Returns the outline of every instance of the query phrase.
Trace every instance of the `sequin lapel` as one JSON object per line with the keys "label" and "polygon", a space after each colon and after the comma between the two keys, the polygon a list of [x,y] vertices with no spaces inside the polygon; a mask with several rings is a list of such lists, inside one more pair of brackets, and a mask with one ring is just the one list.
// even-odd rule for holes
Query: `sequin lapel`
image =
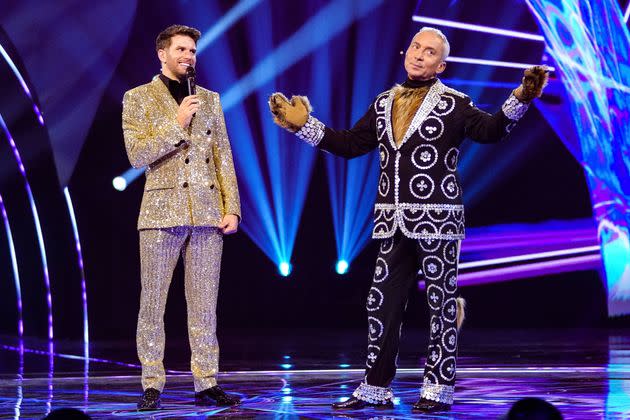
{"label": "sequin lapel", "polygon": [[425,120],[429,114],[439,102],[442,94],[445,88],[441,81],[437,80],[430,89],[417,111],[404,136],[398,147],[396,144],[393,136],[392,121],[392,111],[394,94],[391,90],[388,99],[386,111],[387,121],[387,133],[390,143],[395,150],[400,150],[406,142],[420,126]]}

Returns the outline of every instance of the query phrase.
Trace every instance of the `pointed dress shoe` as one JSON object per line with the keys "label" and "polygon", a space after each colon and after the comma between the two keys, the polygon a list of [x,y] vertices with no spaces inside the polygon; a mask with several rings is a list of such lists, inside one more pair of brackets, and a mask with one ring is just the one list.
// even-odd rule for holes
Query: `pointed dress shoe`
{"label": "pointed dress shoe", "polygon": [[200,406],[232,406],[240,404],[240,399],[236,396],[225,393],[217,384],[215,386],[207,389],[200,392],[195,393],[195,405]]}
{"label": "pointed dress shoe", "polygon": [[450,404],[443,403],[421,398],[411,407],[413,412],[427,413],[442,412],[448,411],[452,408]]}
{"label": "pointed dress shoe", "polygon": [[347,400],[343,402],[337,402],[332,404],[332,408],[336,410],[359,410],[368,407],[372,407],[378,409],[394,409],[393,401],[389,401],[385,403],[371,403],[364,401],[352,396]]}
{"label": "pointed dress shoe", "polygon": [[157,410],[161,408],[161,400],[160,398],[161,392],[154,388],[147,388],[143,393],[137,405],[137,409],[141,411],[153,410]]}

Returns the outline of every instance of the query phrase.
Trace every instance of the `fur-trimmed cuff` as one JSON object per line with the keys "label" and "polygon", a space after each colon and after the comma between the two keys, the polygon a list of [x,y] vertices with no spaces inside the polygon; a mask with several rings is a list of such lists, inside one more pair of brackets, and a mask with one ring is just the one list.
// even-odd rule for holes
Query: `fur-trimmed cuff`
{"label": "fur-trimmed cuff", "polygon": [[454,397],[454,386],[435,384],[425,381],[422,386],[420,393],[421,398],[442,403],[452,405]]}
{"label": "fur-trimmed cuff", "polygon": [[307,121],[295,134],[296,136],[312,146],[317,146],[321,141],[325,133],[325,125],[313,116],[309,116]]}
{"label": "fur-trimmed cuff", "polygon": [[514,120],[519,120],[525,113],[529,107],[529,103],[525,103],[518,100],[514,94],[512,93],[508,99],[504,103],[502,107],[504,113],[509,119]]}
{"label": "fur-trimmed cuff", "polygon": [[391,388],[380,387],[371,385],[369,385],[363,381],[353,393],[353,396],[358,399],[372,404],[383,404],[389,402],[393,400],[393,392]]}

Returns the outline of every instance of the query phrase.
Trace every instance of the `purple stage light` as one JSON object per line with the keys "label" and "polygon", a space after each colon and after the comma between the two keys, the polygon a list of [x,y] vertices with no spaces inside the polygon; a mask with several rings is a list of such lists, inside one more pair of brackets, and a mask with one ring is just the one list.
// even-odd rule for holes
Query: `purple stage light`
{"label": "purple stage light", "polygon": [[485,260],[468,262],[459,264],[459,268],[463,270],[473,268],[483,267],[491,265],[507,264],[511,263],[534,260],[537,259],[561,257],[578,254],[597,252],[602,248],[598,245],[594,246],[559,250],[512,256],[500,258],[496,258]]}
{"label": "purple stage light", "polygon": [[82,302],[83,313],[84,345],[84,355],[88,361],[89,357],[89,328],[88,319],[87,296],[86,282],[82,252],[81,244],[73,205],[68,187],[64,188],[64,194],[68,208],[72,224],[76,247],[81,278]]}
{"label": "purple stage light", "polygon": [[54,335],[53,330],[52,299],[51,289],[46,252],[41,226],[38,214],[37,208],[21,157],[14,141],[2,116],[0,114],[0,124],[9,142],[24,182],[34,220],[37,235],[44,275],[44,280],[46,291],[46,297],[48,312],[48,337],[51,341]]}
{"label": "purple stage light", "polygon": [[477,285],[539,276],[566,272],[597,269],[601,267],[601,254],[596,254],[550,261],[532,263],[508,267],[485,270],[459,274],[457,283],[461,286]]}
{"label": "purple stage light", "polygon": [[16,291],[17,306],[18,314],[18,337],[23,337],[24,328],[23,327],[23,310],[21,294],[21,285],[17,260],[13,239],[13,237],[6,209],[1,194],[0,197],[0,208],[4,222],[5,229],[7,236],[8,243]]}

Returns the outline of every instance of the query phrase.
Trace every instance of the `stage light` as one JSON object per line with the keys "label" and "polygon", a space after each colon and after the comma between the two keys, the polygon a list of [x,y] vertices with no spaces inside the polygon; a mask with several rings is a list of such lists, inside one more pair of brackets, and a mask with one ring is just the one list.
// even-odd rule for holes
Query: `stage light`
{"label": "stage light", "polygon": [[[522,69],[526,69],[539,64],[532,64],[524,63],[482,59],[461,57],[449,56],[446,60],[447,62],[451,62],[467,64],[484,65],[488,66],[509,68]],[[556,71],[554,67],[547,66],[550,72]]]}
{"label": "stage light", "polygon": [[53,327],[53,312],[51,286],[48,267],[47,255],[40,221],[37,208],[27,176],[25,167],[13,138],[2,116],[0,114],[0,126],[3,130],[12,150],[15,159],[23,179],[25,188],[30,205],[36,232],[37,236],[44,278],[44,282],[46,293],[46,300],[48,320],[48,337],[50,341],[54,338]]}
{"label": "stage light", "polygon": [[249,12],[262,1],[260,0],[241,0],[226,13],[210,28],[204,32],[204,34],[197,43],[197,54],[201,53],[204,50],[221,35],[227,31],[236,21]]}
{"label": "stage light", "polygon": [[280,366],[284,369],[286,369],[287,370],[292,368],[294,366],[291,364],[281,364]]}
{"label": "stage light", "polygon": [[292,356],[287,355],[283,356],[283,359],[285,360],[289,360],[292,358],[290,357]]}
{"label": "stage light", "polygon": [[412,20],[416,22],[439,26],[443,26],[491,34],[536,41],[544,42],[544,37],[541,35],[491,27],[460,22],[434,18],[419,16],[413,16]]}
{"label": "stage light", "polygon": [[349,368],[350,366],[350,364],[340,364],[339,367],[343,369]]}
{"label": "stage light", "polygon": [[290,396],[285,396],[283,397],[282,398],[282,402],[290,402],[292,401],[292,397]]}
{"label": "stage light", "polygon": [[339,260],[336,264],[336,272],[341,275],[346,274],[349,268],[349,265],[347,261],[343,260]]}
{"label": "stage light", "polygon": [[14,284],[16,289],[16,293],[18,317],[18,337],[22,337],[24,332],[23,317],[23,311],[21,291],[21,284],[16,254],[14,245],[12,232],[9,220],[3,200],[0,194],[0,208],[3,219],[8,242],[9,251],[14,278]]}
{"label": "stage light", "polygon": [[89,326],[88,319],[87,296],[86,282],[81,244],[78,229],[74,208],[70,193],[69,188],[65,187],[63,191],[65,196],[68,209],[71,220],[75,242],[76,249],[78,256],[78,260],[81,278],[83,318],[84,342],[84,354],[86,358],[86,363],[89,356]]}
{"label": "stage light", "polygon": [[289,276],[292,270],[292,267],[290,263],[286,262],[281,262],[278,267],[279,272],[282,276],[286,277]]}
{"label": "stage light", "polygon": [[629,2],[626,8],[623,18],[625,23],[627,23],[630,17],[630,2]]}
{"label": "stage light", "polygon": [[118,176],[113,179],[112,184],[115,189],[119,191],[123,191],[127,188],[127,183],[125,179],[121,176]]}

